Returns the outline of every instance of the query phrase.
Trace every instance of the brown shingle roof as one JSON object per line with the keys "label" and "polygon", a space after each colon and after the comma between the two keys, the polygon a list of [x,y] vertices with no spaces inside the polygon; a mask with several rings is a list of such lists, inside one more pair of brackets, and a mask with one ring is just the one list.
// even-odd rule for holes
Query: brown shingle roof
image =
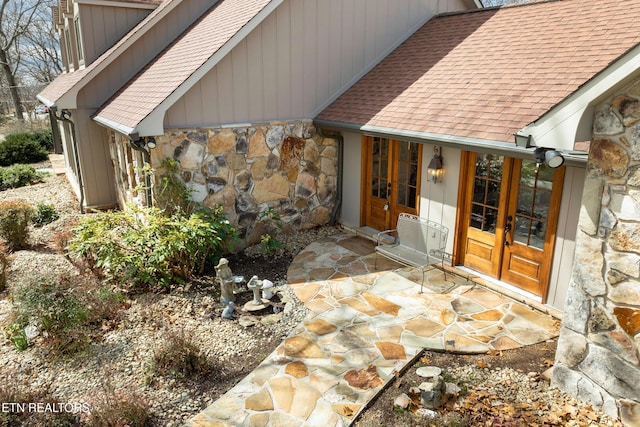
{"label": "brown shingle roof", "polygon": [[588,81],[640,41],[640,33],[633,28],[640,18],[640,1],[600,0],[564,0],[441,16],[432,19],[376,67],[320,114],[319,119],[345,123],[509,142],[513,141],[513,133],[537,119]]}
{"label": "brown shingle roof", "polygon": [[38,94],[38,96],[49,101],[50,104],[54,104],[66,93],[82,80],[85,76],[89,75],[95,70],[113,58],[113,53],[126,43],[144,27],[149,21],[153,19],[165,9],[174,2],[183,1],[181,0],[164,0],[160,5],[113,46],[106,51],[86,68],[70,73],[61,74],[52,82]]}
{"label": "brown shingle roof", "polygon": [[122,88],[96,115],[101,118],[133,129],[183,83],[268,4],[272,0],[222,0],[215,5],[173,43],[152,61],[137,75]]}

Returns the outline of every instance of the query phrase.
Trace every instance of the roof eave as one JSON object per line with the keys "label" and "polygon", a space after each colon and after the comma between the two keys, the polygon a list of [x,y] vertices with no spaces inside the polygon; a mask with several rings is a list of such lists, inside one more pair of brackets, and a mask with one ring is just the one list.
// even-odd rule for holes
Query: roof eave
{"label": "roof eave", "polygon": [[640,43],[632,48],[581,86],[574,92],[546,112],[542,116],[519,131],[519,133],[532,136],[532,143],[537,146],[564,149],[572,149],[582,118],[586,111],[610,92],[612,88],[616,87],[634,77],[640,72]]}
{"label": "roof eave", "polygon": [[163,123],[163,119],[167,110],[210,71],[228,54],[274,11],[285,0],[272,0],[246,24],[237,32],[200,67],[192,74],[166,98],[146,117],[139,122],[135,127],[140,133],[140,136],[156,136],[163,133],[163,126],[158,127],[158,122]]}
{"label": "roof eave", "polygon": [[115,131],[124,135],[129,136],[137,134],[136,129],[121,124],[106,118],[102,117],[98,115],[92,118],[99,124],[107,128]]}

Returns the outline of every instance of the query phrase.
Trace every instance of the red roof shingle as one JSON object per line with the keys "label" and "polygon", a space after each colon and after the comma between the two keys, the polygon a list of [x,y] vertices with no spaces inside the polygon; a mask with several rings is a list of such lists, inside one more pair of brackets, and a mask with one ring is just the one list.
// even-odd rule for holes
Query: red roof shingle
{"label": "red roof shingle", "polygon": [[630,49],[640,42],[640,33],[633,28],[640,18],[640,1],[602,0],[562,0],[439,16],[427,23],[403,44],[320,114],[317,119],[360,125],[369,125],[410,131],[469,137],[498,141],[513,142],[513,133],[539,118]]}

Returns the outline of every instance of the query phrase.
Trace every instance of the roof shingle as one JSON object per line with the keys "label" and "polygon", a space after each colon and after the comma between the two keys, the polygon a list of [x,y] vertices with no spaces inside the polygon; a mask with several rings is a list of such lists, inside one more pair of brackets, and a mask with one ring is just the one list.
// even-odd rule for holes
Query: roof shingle
{"label": "roof shingle", "polygon": [[132,79],[113,97],[104,105],[96,116],[133,129],[183,83],[268,4],[272,0],[221,0],[206,13]]}
{"label": "roof shingle", "polygon": [[345,123],[509,142],[513,140],[513,133],[534,121],[571,94],[626,52],[640,42],[640,34],[633,29],[640,18],[640,1],[600,0],[563,0],[438,16],[427,23],[403,44],[320,114],[319,119]]}

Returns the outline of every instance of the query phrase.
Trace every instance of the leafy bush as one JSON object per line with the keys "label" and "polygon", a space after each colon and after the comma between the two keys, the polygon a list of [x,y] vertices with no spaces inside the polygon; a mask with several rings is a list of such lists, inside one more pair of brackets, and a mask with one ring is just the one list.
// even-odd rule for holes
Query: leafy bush
{"label": "leafy bush", "polygon": [[35,323],[50,334],[55,335],[80,325],[85,324],[88,318],[88,314],[79,293],[68,278],[57,280],[53,278],[41,278],[34,282],[17,289],[14,294],[14,301],[19,315],[17,323],[24,326]]}
{"label": "leafy bush", "polygon": [[41,227],[50,223],[58,219],[59,215],[55,208],[55,206],[51,204],[45,204],[41,203],[36,206],[36,209],[32,216],[31,220],[35,227]]}
{"label": "leafy bush", "polygon": [[46,174],[38,172],[31,166],[22,164],[17,164],[7,167],[0,167],[0,190],[5,190],[11,188],[16,188],[37,183],[42,181]]}
{"label": "leafy bush", "polygon": [[9,166],[18,163],[36,163],[48,159],[48,150],[42,146],[39,138],[35,137],[30,133],[14,133],[6,136],[5,140],[0,143],[0,166]]}
{"label": "leafy bush", "polygon": [[69,251],[73,255],[85,258],[89,263],[99,269],[110,279],[130,281],[136,286],[167,287],[173,283],[188,280],[196,272],[203,272],[207,261],[222,254],[232,244],[236,237],[236,231],[223,214],[221,206],[214,209],[199,209],[188,216],[180,211],[170,216],[164,215],[162,211],[156,208],[132,208],[132,212],[103,212],[94,216],[82,218],[78,226],[73,229],[74,235],[69,243]]}
{"label": "leafy bush", "polygon": [[37,141],[43,148],[49,152],[52,152],[54,148],[54,144],[52,132],[49,128],[45,130],[38,130],[30,132],[29,134],[33,140]]}
{"label": "leafy bush", "polygon": [[34,209],[24,200],[16,200],[14,201],[8,201],[0,202],[0,237],[6,240],[8,249],[11,250],[16,250],[24,247],[28,238],[28,226]]}

